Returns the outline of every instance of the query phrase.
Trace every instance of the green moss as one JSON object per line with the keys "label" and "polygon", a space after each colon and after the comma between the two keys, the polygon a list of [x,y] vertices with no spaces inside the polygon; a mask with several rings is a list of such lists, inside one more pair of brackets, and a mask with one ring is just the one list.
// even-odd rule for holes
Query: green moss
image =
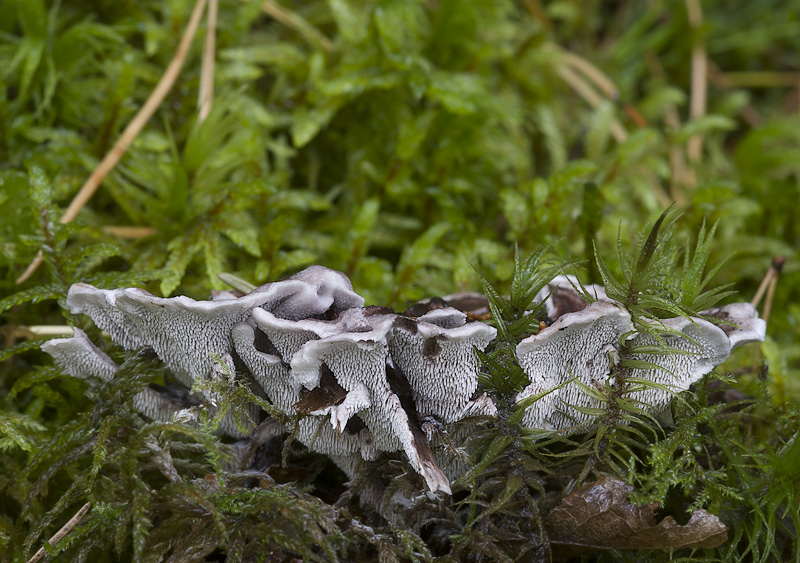
{"label": "green moss", "polygon": [[[800,47],[793,8],[779,3],[703,2],[703,25],[691,28],[684,3],[491,1],[344,0],[280,2],[288,23],[262,14],[259,2],[220,1],[214,103],[210,117],[198,124],[196,108],[204,27],[195,38],[176,86],[74,223],[58,223],[71,199],[143,104],[169,62],[192,10],[189,0],[131,2],[14,0],[0,4],[0,338],[0,557],[6,561],[27,559],[88,500],[93,508],[72,533],[50,550],[55,560],[259,560],[268,556],[314,560],[547,559],[552,553],[543,519],[562,496],[597,471],[612,472],[634,485],[636,502],[660,501],[663,514],[685,520],[686,511],[704,506],[729,526],[729,542],[712,551],[592,553],[584,558],[784,561],[799,558],[798,413],[800,370],[797,200],[800,195],[800,138],[791,112],[797,101],[776,75],[750,74],[746,86],[725,86],[717,74],[790,67]],[[314,262],[346,272],[367,302],[403,309],[415,299],[481,287],[490,297],[499,339],[486,353],[483,383],[500,405],[500,421],[479,427],[470,443],[471,468],[451,503],[424,500],[391,522],[354,500],[363,482],[350,485],[325,460],[292,444],[263,455],[278,476],[231,472],[232,447],[202,428],[145,422],[130,408],[133,395],[148,383],[165,381],[157,360],[110,349],[128,376],[101,386],[64,377],[17,326],[77,324],[100,336],[63,308],[67,288],[78,280],[106,288],[137,285],[158,293],[206,297],[224,271],[256,284],[284,277]],[[559,270],[575,270],[585,282],[603,283],[638,317],[687,315],[718,300],[749,300],[775,255],[786,256],[759,365],[745,348],[673,404],[673,426],[664,428],[626,403],[624,376],[605,395],[612,405],[598,430],[568,438],[519,428],[522,408],[511,399],[526,382],[513,354],[515,343],[538,328],[531,297]],[[691,51],[700,40],[712,61],[706,117],[689,119]],[[394,490],[415,491],[419,485],[395,458],[374,471]],[[616,86],[611,98],[596,87],[576,56],[602,70]],[[103,226],[144,226],[156,232],[135,241],[109,235]],[[14,281],[41,250],[45,265],[20,287]],[[252,396],[236,387],[221,406],[240,410]],[[686,161],[687,143],[702,134],[704,148],[697,163]],[[576,88],[574,77],[597,92],[601,103],[587,104]],[[648,230],[673,200],[675,211]]]}

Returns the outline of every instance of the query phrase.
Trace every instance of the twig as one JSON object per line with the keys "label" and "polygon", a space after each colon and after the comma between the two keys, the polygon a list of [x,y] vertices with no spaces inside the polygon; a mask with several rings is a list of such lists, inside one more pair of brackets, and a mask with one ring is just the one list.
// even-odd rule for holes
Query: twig
{"label": "twig", "polygon": [[[766,290],[766,297],[763,311],[761,316],[765,323],[769,322],[774,295],[781,270],[785,263],[785,256],[777,256],[772,262],[754,298],[750,303],[757,307]],[[760,361],[761,345],[756,348],[751,371],[756,372]]]}
{"label": "twig", "polygon": [[[77,526],[81,519],[84,517],[91,507],[91,503],[87,502],[56,534],[51,537],[48,543],[52,546],[59,542],[64,537]],[[29,559],[27,563],[35,563],[42,559],[46,553],[44,547],[42,547]]]}
{"label": "twig", "polygon": [[539,23],[545,31],[553,31],[553,24],[546,11],[539,0],[524,0],[524,3],[528,11],[534,20],[538,21]]}
{"label": "twig", "polygon": [[[679,206],[685,205],[686,201],[683,186],[692,187],[695,182],[694,174],[687,168],[682,147],[671,142],[669,152],[669,159],[671,171],[670,196]],[[668,104],[665,109],[664,122],[671,131],[677,132],[681,127],[679,112],[674,104]],[[664,70],[657,56],[651,52],[645,52],[645,59],[652,73],[663,80],[665,76]]]}
{"label": "twig", "polygon": [[[581,97],[592,107],[596,108],[603,102],[603,98],[587,83],[585,79],[577,74],[567,65],[559,65],[557,71],[560,77]],[[622,142],[626,140],[628,135],[627,131],[623,125],[616,119],[612,119],[610,127],[610,132],[617,142]]]}
{"label": "twig", "polygon": [[122,226],[104,226],[103,231],[107,233],[121,238],[133,240],[143,238],[154,234],[158,232],[156,228],[150,227]]}
{"label": "twig", "polygon": [[298,32],[311,42],[317,44],[327,51],[332,52],[335,48],[333,42],[327,37],[301,17],[285,8],[272,0],[267,0],[261,4],[261,11],[288,27]]}
{"label": "twig", "polygon": [[40,336],[50,336],[63,335],[72,336],[74,332],[72,327],[65,325],[34,325],[26,327],[33,335]]}
{"label": "twig", "polygon": [[[182,37],[177,50],[165,72],[144,105],[125,129],[119,139],[97,167],[72,201],[60,220],[62,224],[72,221],[88,202],[106,176],[111,172],[139,133],[155,112],[174,84],[181,69],[197,30],[207,0],[197,0],[189,22]],[[15,282],[20,285],[31,276],[41,263],[43,259],[41,250],[34,260]]]}
{"label": "twig", "polygon": [[785,256],[776,256],[773,260],[758,289],[754,297],[751,301],[751,303],[754,307],[758,307],[758,306],[773,278],[777,277],[785,264]]}
{"label": "twig", "polygon": [[200,84],[198,102],[198,122],[204,121],[211,109],[213,98],[216,43],[216,27],[218,7],[218,0],[208,0],[208,12],[206,33],[201,67]]}
{"label": "twig", "polygon": [[795,87],[800,81],[800,73],[796,72],[749,71],[745,72],[721,72],[720,75],[727,87],[763,88],[786,87]]}
{"label": "twig", "polygon": [[[707,56],[703,39],[696,38],[693,46],[691,58],[692,63],[691,76],[690,115],[692,119],[697,119],[706,115],[707,97]],[[703,20],[702,12],[699,0],[686,0],[686,6],[689,23],[694,31],[701,27]],[[687,147],[687,156],[691,162],[699,162],[702,152],[703,136],[698,134],[689,139]]]}

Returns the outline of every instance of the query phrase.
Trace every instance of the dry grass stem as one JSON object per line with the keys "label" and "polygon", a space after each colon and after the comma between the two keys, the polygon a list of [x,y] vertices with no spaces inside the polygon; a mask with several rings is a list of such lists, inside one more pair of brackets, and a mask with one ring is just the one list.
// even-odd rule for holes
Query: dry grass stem
{"label": "dry grass stem", "polygon": [[751,303],[754,307],[758,307],[773,279],[778,276],[785,262],[785,257],[779,256],[774,258],[763,279],[754,297],[751,301]]}
{"label": "dry grass stem", "polygon": [[583,75],[593,83],[604,95],[613,100],[619,99],[619,92],[615,84],[598,68],[586,59],[568,51],[562,51],[562,55],[564,62]]}
{"label": "dry grass stem", "polygon": [[[690,110],[690,118],[695,119],[705,116],[707,107],[707,56],[704,41],[696,39],[692,50]],[[689,23],[692,29],[696,30],[701,26],[703,21],[702,12],[699,0],[686,0],[686,5]],[[695,135],[688,141],[687,154],[690,162],[699,162],[702,153],[703,135]]]}
{"label": "dry grass stem", "polygon": [[309,24],[304,19],[293,12],[285,8],[272,0],[268,0],[261,5],[261,11],[273,18],[287,27],[297,32],[305,37],[311,42],[319,45],[325,50],[329,52],[333,52],[335,48],[333,42],[318,30]]}
{"label": "dry grass stem", "polygon": [[[619,90],[611,79],[596,66],[588,60],[571,52],[565,50],[553,44],[549,45],[560,53],[564,62],[586,78],[608,98],[615,101],[619,100]],[[647,121],[641,113],[632,105],[627,103],[622,103],[622,109],[629,118],[639,127],[648,127]]]}
{"label": "dry grass stem", "polygon": [[759,305],[768,287],[772,280],[775,275],[775,271],[771,266],[767,272],[760,285],[754,297],[751,301],[751,304],[756,307]]}
{"label": "dry grass stem", "polygon": [[[593,108],[598,107],[605,99],[593,89],[584,77],[576,73],[570,65],[566,64],[562,64],[557,67],[557,72],[560,77],[581,97]],[[620,143],[625,141],[628,137],[628,133],[623,124],[617,119],[612,119],[610,126],[610,132],[616,141]],[[669,197],[659,185],[653,174],[649,174],[652,179],[653,191],[660,205],[665,207],[670,205],[671,201]],[[616,89],[612,83],[613,91],[616,92]]]}
{"label": "dry grass stem", "polygon": [[796,87],[800,82],[800,73],[794,72],[749,71],[751,72],[721,72],[720,75],[722,80],[727,87],[734,88],[765,88],[788,87]]}
{"label": "dry grass stem", "polygon": [[[194,7],[191,17],[182,37],[177,50],[165,72],[144,105],[125,129],[116,143],[94,171],[75,197],[59,221],[63,224],[72,221],[93,195],[103,180],[113,169],[127,150],[133,141],[155,112],[173,86],[182,67],[198,27],[207,0],[198,0]],[[41,251],[24,272],[15,282],[19,284],[27,280],[43,261]]]}
{"label": "dry grass stem", "polygon": [[[768,324],[776,288],[779,276],[785,261],[785,256],[779,256],[774,258],[751,303],[757,307],[765,293],[766,297],[761,317]],[[751,371],[756,372],[760,361],[761,346],[759,343],[756,347]]]}
{"label": "dry grass stem", "polygon": [[[603,102],[603,98],[590,86],[584,78],[575,73],[572,69],[565,65],[560,65],[557,70],[559,76],[582,98],[592,107],[596,108]],[[613,118],[610,128],[610,132],[617,142],[622,142],[626,140],[628,136],[627,131],[620,121]]]}
{"label": "dry grass stem", "polygon": [[542,27],[546,31],[553,31],[553,24],[546,11],[539,0],[523,0],[526,8],[534,20],[536,20]]}
{"label": "dry grass stem", "polygon": [[[764,308],[761,317],[768,323],[775,291],[779,275],[776,272],[771,278],[766,292],[766,296]],[[752,371],[753,373],[757,372],[760,361],[761,349],[761,343],[758,343],[755,349],[752,367]]]}
{"label": "dry grass stem", "polygon": [[[91,507],[91,503],[88,502],[47,542],[52,546],[59,542],[64,537],[73,529],[77,526],[81,519],[84,517]],[[45,556],[46,552],[44,548],[40,548],[28,561],[28,563],[35,563],[42,559]]]}
{"label": "dry grass stem", "polygon": [[218,8],[218,0],[208,0],[208,14],[205,40],[202,59],[199,94],[198,101],[198,121],[201,122],[206,118],[211,109],[213,100],[216,44],[216,28]]}
{"label": "dry grass stem", "polygon": [[154,234],[158,232],[156,228],[150,227],[120,226],[104,226],[103,231],[112,235],[125,239],[133,240],[143,238]]}
{"label": "dry grass stem", "polygon": [[73,328],[67,325],[34,325],[26,327],[29,332],[36,336],[73,336],[74,333]]}

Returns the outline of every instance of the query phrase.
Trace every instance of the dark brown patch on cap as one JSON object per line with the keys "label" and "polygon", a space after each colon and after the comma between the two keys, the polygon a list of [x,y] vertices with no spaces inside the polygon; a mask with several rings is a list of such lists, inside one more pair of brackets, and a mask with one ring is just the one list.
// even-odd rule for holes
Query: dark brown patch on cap
{"label": "dark brown patch on cap", "polygon": [[403,314],[410,317],[419,317],[433,310],[440,309],[447,307],[448,303],[440,297],[434,297],[422,303],[417,303],[408,308]]}
{"label": "dark brown patch on cap", "polygon": [[386,369],[387,380],[391,389],[399,398],[401,406],[406,413],[408,420],[409,428],[412,433],[413,438],[420,460],[430,463],[433,467],[439,467],[432,453],[427,437],[421,427],[418,413],[410,385],[405,375],[398,369],[387,364]]}
{"label": "dark brown patch on cap", "polygon": [[471,294],[460,296],[454,296],[447,301],[448,305],[472,316],[481,317],[490,311],[488,298],[482,295]]}
{"label": "dark brown patch on cap", "polygon": [[364,316],[367,317],[375,315],[384,314],[394,314],[394,310],[392,308],[372,305],[370,306],[364,307]]}
{"label": "dark brown patch on cap", "polygon": [[589,306],[587,302],[583,300],[578,292],[571,288],[558,287],[551,293],[550,300],[554,310],[551,321],[555,321],[564,314],[577,312],[582,310]]}
{"label": "dark brown patch on cap", "polygon": [[341,404],[344,400],[347,394],[346,390],[338,384],[333,373],[327,365],[322,364],[322,374],[319,385],[315,388],[307,392],[293,407],[298,413],[305,414],[309,414],[314,411]]}
{"label": "dark brown patch on cap", "polygon": [[441,351],[441,347],[439,343],[439,336],[426,339],[423,344],[423,356],[428,359],[432,359],[436,357]]}
{"label": "dark brown patch on cap", "polygon": [[393,327],[398,328],[405,330],[413,335],[417,333],[418,329],[417,325],[415,321],[405,316],[397,316],[394,321]]}

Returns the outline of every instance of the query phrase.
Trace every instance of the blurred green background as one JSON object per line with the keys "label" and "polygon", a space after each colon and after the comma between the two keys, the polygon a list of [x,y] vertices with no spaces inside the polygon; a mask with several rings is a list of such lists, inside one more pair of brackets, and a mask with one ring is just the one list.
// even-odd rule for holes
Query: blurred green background
{"label": "blurred green background", "polygon": [[[785,255],[788,261],[777,289],[765,352],[784,396],[797,396],[798,347],[793,336],[799,322],[797,253],[800,150],[797,55],[799,2],[654,1],[638,2],[427,0],[266,2],[226,0],[219,3],[212,113],[198,125],[197,103],[206,20],[202,22],[174,87],[78,218],[83,226],[70,236],[67,247],[103,242],[117,246],[103,271],[163,270],[149,288],[164,295],[183,293],[204,299],[211,287],[223,287],[216,273],[226,270],[259,285],[316,262],[346,272],[368,302],[403,307],[409,300],[476,287],[472,263],[500,282],[510,276],[514,243],[524,251],[541,244],[553,245],[568,259],[587,260],[592,238],[603,256],[613,254],[618,234],[628,242],[643,224],[674,201],[685,213],[678,227],[687,241],[707,222],[720,220],[714,258],[733,256],[714,283],[734,282],[742,300],[750,299],[774,256]],[[15,281],[38,250],[30,238],[41,234],[29,186],[34,176],[47,188],[44,197],[56,219],[143,104],[171,59],[194,6],[189,0],[138,2],[11,0],[0,6],[0,118],[2,293],[16,292]],[[10,324],[59,324],[57,308],[16,309],[4,316]],[[109,235],[108,227],[142,227],[155,234],[132,240]]]}
{"label": "blurred green background", "polygon": [[[759,352],[770,367],[766,387],[744,367],[738,387],[749,396],[766,391],[779,412],[800,398],[800,273],[798,269],[800,181],[800,1],[663,0],[573,1],[517,0],[219,0],[212,109],[204,121],[197,118],[207,17],[202,21],[173,87],[72,225],[59,227],[58,218],[146,101],[172,59],[195,4],[189,0],[7,0],[0,4],[0,306],[4,347],[0,375],[3,408],[57,425],[85,401],[81,385],[57,380],[25,327],[73,322],[60,306],[71,282],[89,281],[103,287],[137,284],[157,294],[206,298],[211,289],[224,287],[217,274],[227,271],[256,284],[278,279],[314,263],[345,271],[368,302],[402,309],[414,299],[479,288],[473,265],[501,289],[511,277],[515,244],[525,253],[547,244],[565,259],[576,260],[585,282],[599,281],[591,264],[592,240],[613,269],[618,238],[629,248],[642,226],[673,203],[683,211],[676,236],[690,245],[703,225],[719,221],[711,263],[728,258],[712,284],[732,283],[739,294],[730,300],[750,301],[775,256],[787,259],[773,299],[767,339]],[[15,282],[43,246],[47,263],[21,285]],[[30,434],[8,444],[36,442],[43,431],[32,422]],[[737,367],[751,365],[753,348],[738,355]]]}

